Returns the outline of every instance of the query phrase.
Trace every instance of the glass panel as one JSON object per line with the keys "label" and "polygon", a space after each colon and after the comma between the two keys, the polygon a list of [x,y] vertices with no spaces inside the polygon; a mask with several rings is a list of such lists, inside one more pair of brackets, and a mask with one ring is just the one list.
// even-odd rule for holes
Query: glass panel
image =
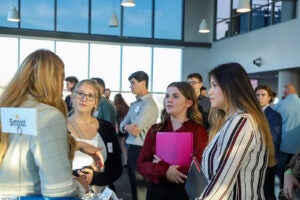
{"label": "glass panel", "polygon": [[267,6],[263,7],[261,7],[256,9],[252,11],[252,30],[258,29],[269,25],[270,23],[271,25],[271,16],[269,15],[272,15],[272,8]]}
{"label": "glass panel", "polygon": [[0,0],[0,26],[7,27],[18,28],[18,22],[13,22],[7,21],[7,17],[10,10],[12,6],[15,6],[18,11],[18,0],[9,0],[11,1],[5,0]]}
{"label": "glass panel", "polygon": [[267,4],[272,2],[272,0],[252,0],[252,10],[258,8],[259,7],[263,7],[261,6],[267,5]]}
{"label": "glass panel", "polygon": [[109,45],[91,44],[90,49],[90,71],[89,76],[90,78],[94,77],[98,77],[103,79],[105,82],[106,87],[110,88],[113,91],[119,91],[120,89],[120,80],[121,82],[120,75],[120,46],[118,45]]}
{"label": "glass panel", "polygon": [[53,31],[54,29],[54,0],[40,0],[36,1],[28,0],[22,0],[21,3],[21,20],[20,22],[21,28],[33,29],[44,30],[49,30]]}
{"label": "glass panel", "polygon": [[[182,31],[182,9],[183,11],[182,4],[183,6],[182,0],[156,0],[155,3],[155,21],[154,36],[155,38],[170,39],[175,39],[180,40],[182,37],[181,33]],[[171,8],[170,4],[172,4]]]}
{"label": "glass panel", "polygon": [[[120,34],[121,21],[120,14],[120,8],[121,0],[109,0],[111,1],[103,0],[99,0],[97,1],[92,1],[91,20],[91,33],[93,34],[110,35],[119,36]],[[118,27],[110,27],[109,24],[110,19],[113,13],[116,14],[118,19],[119,25]]]}
{"label": "glass panel", "polygon": [[231,0],[218,0],[217,3],[217,22],[219,22],[221,20],[225,19],[230,18],[230,6]]}
{"label": "glass panel", "polygon": [[127,46],[123,46],[122,51],[122,91],[130,91],[128,78],[133,72],[138,71],[144,71],[148,74],[149,78],[149,86],[148,88],[150,92],[151,90],[151,79],[152,75],[151,70],[151,48],[149,47],[143,47]]}
{"label": "glass panel", "polygon": [[54,41],[46,40],[27,39],[26,39],[20,39],[20,62],[22,62],[29,54],[38,49],[44,48],[49,50],[54,51]]}
{"label": "glass panel", "polygon": [[156,92],[165,92],[168,85],[172,82],[181,80],[181,63],[182,53],[181,49],[161,48],[154,48],[153,63],[153,91]]}
{"label": "glass panel", "polygon": [[0,37],[0,87],[0,95],[5,87],[9,82],[12,78],[16,71],[18,67],[18,39],[16,38]]}
{"label": "glass panel", "polygon": [[245,13],[237,17],[237,19],[238,17],[240,22],[239,27],[240,25],[239,29],[239,33],[243,33],[251,31],[250,30],[250,12],[246,12],[248,13]]}
{"label": "glass panel", "polygon": [[84,33],[88,33],[88,0],[57,0],[57,31],[71,32]]}
{"label": "glass panel", "polygon": [[227,21],[224,21],[217,23],[216,30],[216,39],[219,40],[230,36],[229,29],[229,20],[225,20]]}
{"label": "glass panel", "polygon": [[75,76],[80,80],[88,78],[88,45],[87,43],[83,43],[65,42],[58,41],[57,43],[56,41],[56,52],[60,57],[63,61],[65,65],[65,76]]}
{"label": "glass panel", "polygon": [[132,7],[124,7],[124,27],[123,34],[124,36],[139,37],[151,38],[152,12],[152,0],[136,0],[136,6]]}
{"label": "glass panel", "polygon": [[275,11],[277,11],[279,21],[283,22],[291,19],[295,18],[295,10],[298,8],[294,6],[298,5],[294,2],[296,1],[280,1],[282,2],[277,2],[275,7]]}

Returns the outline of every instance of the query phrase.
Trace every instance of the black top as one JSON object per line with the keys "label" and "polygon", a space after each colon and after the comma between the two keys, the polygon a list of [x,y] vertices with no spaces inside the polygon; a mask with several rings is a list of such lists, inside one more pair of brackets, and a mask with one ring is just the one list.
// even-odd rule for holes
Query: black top
{"label": "black top", "polygon": [[210,100],[208,97],[200,95],[199,97],[198,95],[198,108],[201,114],[202,114],[203,120],[203,125],[206,129],[207,131],[209,127],[208,117],[211,105]]}
{"label": "black top", "polygon": [[[98,172],[94,171],[92,181],[90,185],[94,185],[101,186],[109,185],[111,184],[121,176],[123,168],[122,164],[121,155],[121,148],[120,148],[116,132],[114,126],[109,122],[101,119],[97,119],[99,123],[99,127],[98,132],[100,135],[106,147],[107,151],[107,158],[104,164],[105,168],[103,172]],[[77,175],[77,170],[73,170],[73,175]],[[87,168],[92,169],[88,166],[86,167],[83,168]]]}
{"label": "black top", "polygon": [[[107,185],[112,183],[116,180],[121,176],[123,167],[122,166],[121,152],[121,148],[120,148],[115,128],[110,122],[100,119],[101,120],[98,119],[99,123],[99,127],[98,131],[104,142],[107,150],[107,158],[104,164],[105,164],[105,168],[104,172],[95,172],[94,170],[94,175],[91,184],[92,185],[102,186]],[[110,151],[109,145],[111,146],[112,144],[112,151]]]}

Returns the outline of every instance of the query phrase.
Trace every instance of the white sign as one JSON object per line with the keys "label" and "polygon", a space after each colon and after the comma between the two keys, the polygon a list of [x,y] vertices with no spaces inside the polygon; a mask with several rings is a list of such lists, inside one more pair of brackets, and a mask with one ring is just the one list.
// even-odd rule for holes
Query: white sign
{"label": "white sign", "polygon": [[37,115],[36,108],[11,108],[2,107],[1,110],[1,118],[2,132],[9,133],[22,134],[33,135],[37,135]]}

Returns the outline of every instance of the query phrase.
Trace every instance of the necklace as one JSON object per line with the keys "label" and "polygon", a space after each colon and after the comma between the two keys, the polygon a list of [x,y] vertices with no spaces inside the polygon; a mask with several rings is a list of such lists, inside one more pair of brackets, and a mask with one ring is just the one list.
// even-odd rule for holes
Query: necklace
{"label": "necklace", "polygon": [[70,117],[69,120],[70,124],[75,131],[78,137],[82,139],[90,139],[91,134],[92,134],[94,138],[95,134],[97,134],[97,129],[96,129],[93,127],[88,123],[83,124],[80,126],[78,122],[73,118],[75,117]]}

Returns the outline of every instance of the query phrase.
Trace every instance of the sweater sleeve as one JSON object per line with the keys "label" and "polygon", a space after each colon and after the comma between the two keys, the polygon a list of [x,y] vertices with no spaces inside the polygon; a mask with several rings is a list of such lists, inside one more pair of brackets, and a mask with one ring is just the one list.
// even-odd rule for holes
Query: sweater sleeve
{"label": "sweater sleeve", "polygon": [[41,192],[43,196],[54,197],[67,197],[76,196],[80,197],[84,193],[84,189],[78,182],[74,180],[72,176],[71,163],[68,156],[69,152],[69,147],[67,141],[67,135],[66,120],[64,116],[57,110],[53,108],[43,108],[38,108],[38,132],[37,136],[32,139],[31,143],[30,148],[34,157],[35,164],[38,166],[41,185]]}

